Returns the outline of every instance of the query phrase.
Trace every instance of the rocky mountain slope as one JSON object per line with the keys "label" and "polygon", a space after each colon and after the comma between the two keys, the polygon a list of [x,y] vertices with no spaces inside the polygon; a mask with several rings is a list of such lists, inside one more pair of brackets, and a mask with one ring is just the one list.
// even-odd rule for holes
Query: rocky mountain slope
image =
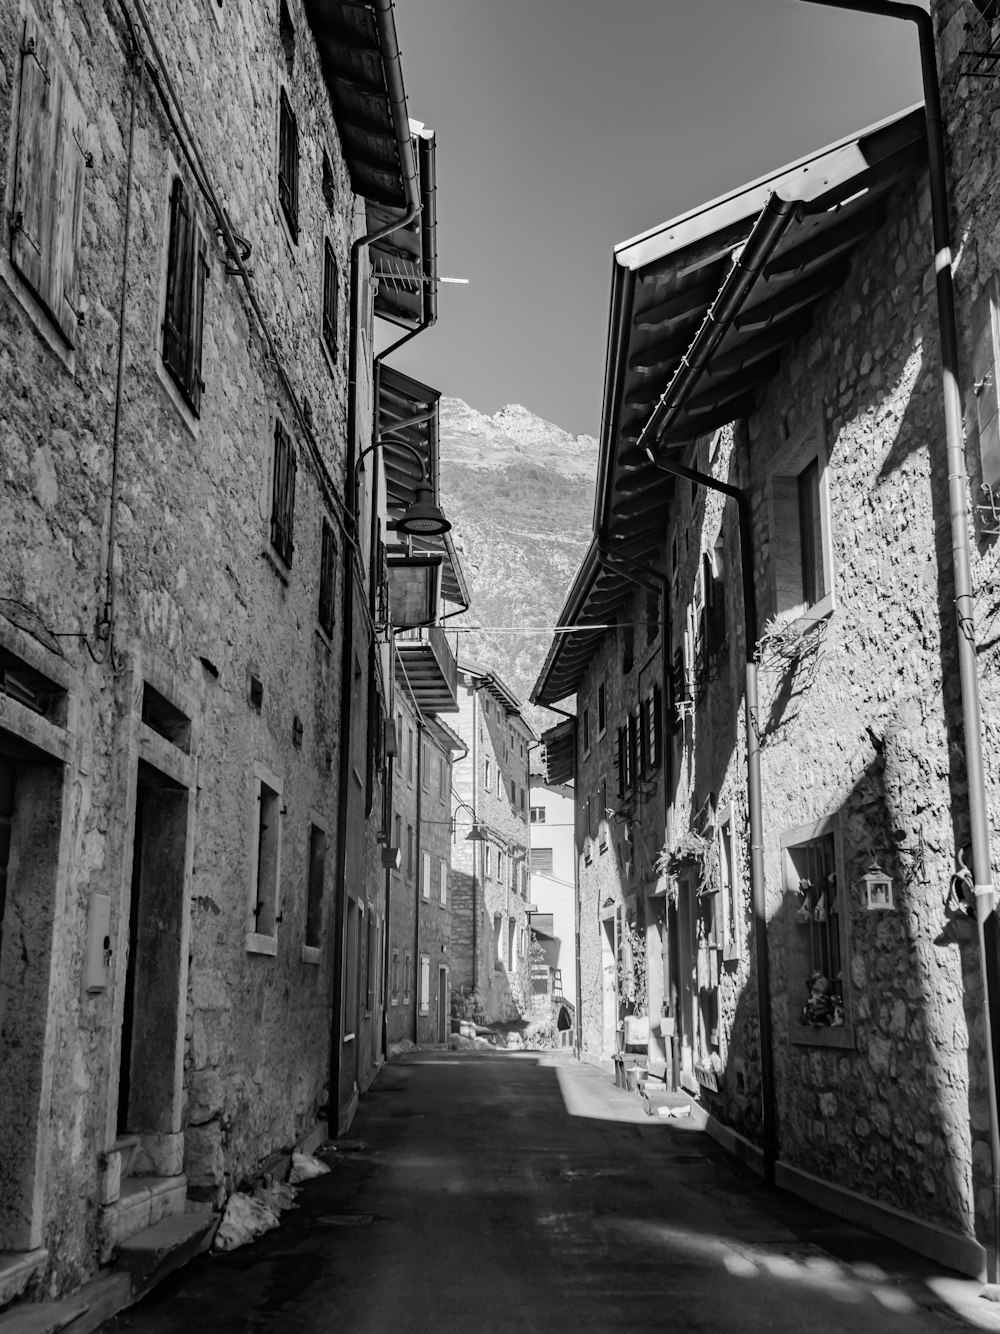
{"label": "rocky mountain slope", "polygon": [[[554,625],[591,536],[597,444],[591,436],[573,436],[518,405],[508,405],[491,417],[477,412],[460,399],[441,399],[441,487],[443,504],[451,521],[472,596],[470,613],[447,622],[448,629],[458,629],[458,655],[499,674],[526,704],[552,638],[550,631],[479,629],[471,627],[549,627]],[[536,728],[551,723],[551,715],[528,710],[528,719]]]}

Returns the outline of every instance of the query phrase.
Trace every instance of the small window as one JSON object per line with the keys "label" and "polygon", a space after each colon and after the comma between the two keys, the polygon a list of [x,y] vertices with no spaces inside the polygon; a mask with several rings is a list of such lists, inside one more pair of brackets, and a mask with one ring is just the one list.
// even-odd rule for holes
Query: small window
{"label": "small window", "polygon": [[510,799],[512,806],[516,806],[517,802],[517,785],[515,780],[511,779],[510,788]]}
{"label": "small window", "polygon": [[440,902],[441,906],[447,906],[447,891],[448,869],[447,863],[442,860],[439,867],[439,888]]}
{"label": "small window", "polygon": [[722,918],[723,953],[725,960],[735,960],[741,958],[743,953],[743,914],[740,894],[733,821],[731,813],[727,810],[719,813],[719,863]]}
{"label": "small window", "polygon": [[336,360],[337,353],[339,280],[338,269],[335,253],[329,240],[324,241],[324,266],[322,320],[322,334],[324,342],[331,356]]}
{"label": "small window", "polygon": [[425,1015],[429,1012],[430,996],[430,961],[428,955],[420,955],[420,984],[419,1007],[420,1013]]}
{"label": "small window", "polygon": [[279,102],[279,149],[278,172],[278,196],[293,242],[298,242],[298,196],[299,152],[297,122],[286,92],[282,87]]}
{"label": "small window", "polygon": [[357,902],[349,902],[347,920],[346,967],[344,982],[343,1030],[345,1041],[352,1040],[356,1034],[358,1017],[360,953],[364,916],[364,905]]}
{"label": "small window", "polygon": [[519,802],[520,808],[520,812],[523,816],[526,812],[527,807],[526,800],[526,790],[522,787],[520,791],[520,797]]}
{"label": "small window", "polygon": [[335,601],[337,546],[332,526],[325,518],[322,523],[319,607],[319,625],[328,636],[332,633],[335,620]]}
{"label": "small window", "polygon": [[447,781],[447,768],[444,756],[439,754],[437,762],[438,768],[438,792],[439,798],[442,802],[446,801],[448,788]]}
{"label": "small window", "polygon": [[171,191],[166,290],[163,324],[162,362],[194,415],[199,415],[204,383],[201,377],[205,283],[208,270],[207,241],[197,222],[189,193],[180,177],[175,177]]}
{"label": "small window", "polygon": [[275,424],[271,519],[271,543],[286,566],[291,566],[294,549],[293,532],[297,463],[291,438],[281,422],[277,420]]}
{"label": "small window", "polygon": [[553,848],[532,848],[530,854],[530,867],[533,872],[538,872],[551,876],[553,872]]}
{"label": "small window", "polygon": [[430,766],[431,752],[429,747],[424,739],[420,740],[421,757],[422,761],[421,766],[421,787],[423,791],[429,792],[431,784]]}
{"label": "small window", "polygon": [[646,639],[647,644],[652,644],[658,636],[660,615],[659,611],[660,601],[658,594],[647,591],[645,601]]}
{"label": "small window", "polygon": [[367,945],[366,952],[366,999],[365,1004],[366,1012],[370,1014],[375,1007],[377,997],[378,959],[378,920],[374,910],[369,907],[368,916]]}
{"label": "small window", "polygon": [[497,796],[502,796],[504,792],[503,783],[503,776],[498,763],[497,767],[496,782],[496,790]]}
{"label": "small window", "polygon": [[600,852],[606,851],[608,846],[607,783],[606,779],[602,778],[598,790],[598,799],[597,822]]}
{"label": "small window", "polygon": [[407,726],[407,781],[412,784],[414,780],[415,769],[414,756],[414,733],[412,727]]}
{"label": "small window", "polygon": [[408,950],[404,957],[403,998],[404,1005],[410,1002],[412,992],[412,955]]}
{"label": "small window", "polygon": [[769,476],[770,578],[773,612],[787,619],[807,614],[820,618],[832,611],[832,560],[825,475],[825,457],[820,430],[818,426],[801,433],[790,441],[776,461]]}
{"label": "small window", "polygon": [[491,790],[491,765],[488,756],[484,761],[484,779],[485,787],[487,791]]}
{"label": "small window", "polygon": [[598,687],[597,696],[597,719],[598,733],[599,737],[605,734],[607,722],[606,713],[606,686],[604,682],[601,682]]}
{"label": "small window", "polygon": [[659,768],[662,758],[662,695],[659,687],[654,686],[650,690],[643,704],[643,721],[644,741],[643,750],[644,772],[649,775]]}
{"label": "small window", "polygon": [[492,873],[492,851],[491,846],[487,843],[484,849],[484,860],[485,874],[488,878]]}
{"label": "small window", "polygon": [[412,826],[408,825],[406,833],[406,878],[412,881],[414,873],[414,831]]}
{"label": "small window", "polygon": [[251,919],[249,927],[248,948],[274,954],[273,942],[276,934],[278,888],[279,884],[281,840],[281,794],[279,781],[269,775],[265,777],[258,772],[255,776],[255,823],[254,832]]}
{"label": "small window", "polygon": [[784,903],[790,1029],[793,1040],[807,1044],[847,1046],[851,1044],[848,987],[849,974],[847,954],[847,897],[841,888],[839,836],[835,830],[821,825],[795,830],[782,838],[785,889]]}
{"label": "small window", "polygon": [[24,27],[14,186],[11,215],[10,254],[12,264],[38,298],[71,348],[75,346],[79,319],[79,260],[86,168],[87,126],[74,90],[56,57],[55,45],[29,13]]}
{"label": "small window", "polygon": [[396,764],[398,769],[402,769],[403,759],[403,751],[404,737],[402,713],[397,710],[396,719]]}
{"label": "small window", "polygon": [[634,664],[634,628],[626,625],[623,629],[622,640],[622,671],[624,675],[630,673]]}
{"label": "small window", "polygon": [[295,54],[295,29],[285,0],[280,0],[279,19],[279,38],[282,49],[286,71],[289,76],[293,73]]}
{"label": "small window", "polygon": [[496,874],[497,878],[502,884],[504,879],[504,873],[505,861],[504,854],[501,850],[497,850],[497,869]]}
{"label": "small window", "polygon": [[588,754],[591,747],[590,724],[590,713],[589,706],[584,708],[582,719],[583,745],[583,749],[584,755]]}
{"label": "small window", "polygon": [[429,901],[431,892],[431,857],[430,853],[426,851],[422,853],[421,876],[421,895],[424,900]]}
{"label": "small window", "polygon": [[323,829],[315,825],[310,825],[308,878],[305,933],[305,946],[318,948],[322,941],[322,917],[325,863],[327,847],[327,835]]}
{"label": "small window", "polygon": [[393,846],[397,849],[402,849],[402,819],[400,813],[395,813],[394,818],[394,835]]}
{"label": "small window", "polygon": [[390,1006],[398,1005],[400,993],[400,954],[398,949],[393,949],[391,953],[390,966]]}
{"label": "small window", "polygon": [[530,808],[530,822],[534,824],[546,822],[546,811],[545,807],[539,806],[534,806]]}

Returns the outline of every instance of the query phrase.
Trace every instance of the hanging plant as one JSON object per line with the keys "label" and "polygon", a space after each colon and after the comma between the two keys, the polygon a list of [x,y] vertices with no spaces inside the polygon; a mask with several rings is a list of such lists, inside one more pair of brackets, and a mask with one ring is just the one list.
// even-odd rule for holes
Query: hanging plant
{"label": "hanging plant", "polygon": [[624,930],[624,952],[618,968],[618,989],[621,1002],[632,1007],[632,1014],[638,1018],[647,1015],[648,1000],[646,943],[643,932],[634,925],[626,923]]}
{"label": "hanging plant", "polygon": [[655,869],[657,873],[675,877],[682,871],[694,866],[698,869],[698,894],[714,892],[717,887],[717,870],[718,852],[716,840],[690,829],[670,848],[664,847],[658,856]]}

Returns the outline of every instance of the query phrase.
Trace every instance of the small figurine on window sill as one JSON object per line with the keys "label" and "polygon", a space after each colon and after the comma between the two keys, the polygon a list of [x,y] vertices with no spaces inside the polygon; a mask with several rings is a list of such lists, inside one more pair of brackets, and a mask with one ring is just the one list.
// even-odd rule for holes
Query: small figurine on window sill
{"label": "small figurine on window sill", "polygon": [[831,980],[817,970],[809,978],[810,994],[802,1012],[802,1022],[814,1026],[832,1026],[835,1018],[835,1002],[832,992]]}

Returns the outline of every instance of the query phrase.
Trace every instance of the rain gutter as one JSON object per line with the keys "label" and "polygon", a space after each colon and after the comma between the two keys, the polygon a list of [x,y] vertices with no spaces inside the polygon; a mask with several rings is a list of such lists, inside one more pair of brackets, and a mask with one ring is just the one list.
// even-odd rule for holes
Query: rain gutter
{"label": "rain gutter", "polygon": [[884,0],[808,0],[828,7],[855,11],[912,22],[918,29],[921,72],[925,107],[944,414],[960,683],[961,689],[976,916],[982,990],[982,1014],[990,1135],[992,1210],[992,1247],[988,1249],[988,1282],[1000,1283],[1000,1137],[985,924],[994,914],[995,902],[991,863],[975,633],[967,502],[967,482],[963,437],[945,147],[933,25],[929,14],[916,6]]}
{"label": "rain gutter", "polygon": [[[406,211],[397,219],[354,240],[350,254],[350,310],[345,495],[353,506],[357,472],[358,365],[361,271],[361,250],[408,224],[418,215],[420,204],[392,0],[372,0],[405,191]],[[334,938],[335,972],[331,1021],[331,1046],[329,1106],[339,1122],[341,1070],[341,1035],[343,1022],[347,899],[347,829],[350,810],[352,715],[348,690],[352,674],[354,599],[357,552],[353,546],[344,564],[340,748],[338,772],[338,834]]]}
{"label": "rain gutter", "polygon": [[767,201],[672,380],[642,430],[638,441],[654,466],[735,499],[738,510],[742,572],[745,654],[745,726],[747,749],[747,783],[751,854],[751,891],[753,908],[761,1078],[764,1181],[773,1186],[777,1154],[776,1107],[770,998],[766,889],[763,860],[763,826],[756,649],[758,628],[753,562],[752,517],[749,499],[743,490],[653,453],[654,440],[674,422],[790,223],[799,215],[800,205],[771,194]]}

